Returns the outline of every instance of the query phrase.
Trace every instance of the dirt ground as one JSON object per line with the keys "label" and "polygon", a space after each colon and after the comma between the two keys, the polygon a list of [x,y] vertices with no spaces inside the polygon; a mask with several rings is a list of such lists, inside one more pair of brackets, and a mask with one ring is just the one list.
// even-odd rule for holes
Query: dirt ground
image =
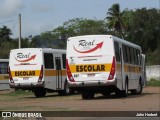
{"label": "dirt ground", "polygon": [[23,95],[24,94],[17,95],[13,95],[8,91],[0,91],[0,111],[5,111],[9,110],[14,111],[22,111],[20,110],[27,111],[159,111],[160,109],[160,87],[147,87],[143,89],[143,93],[139,95],[130,95],[129,94],[127,98],[118,98],[113,95],[111,95],[107,97],[105,97],[100,94],[96,94],[95,99],[91,100],[82,100],[81,96],[80,94],[76,94],[68,96],[60,96],[59,97],[57,93],[49,93],[43,98],[35,98],[33,94],[31,93]]}
{"label": "dirt ground", "polygon": [[118,98],[113,95],[111,95],[107,97],[102,96],[101,94],[97,94],[93,100],[82,100],[81,96],[80,94],[76,94],[68,96],[60,96],[59,97],[57,93],[49,93],[43,98],[35,98],[33,94],[24,94],[26,95],[21,94],[16,96],[12,95],[9,94],[10,91],[1,91],[0,94],[0,110],[30,110],[37,111],[35,110],[46,111],[50,110],[57,111],[107,111],[156,111],[160,110],[160,87],[146,87],[145,89],[144,87],[142,94],[138,95],[130,95],[129,94],[127,98]]}

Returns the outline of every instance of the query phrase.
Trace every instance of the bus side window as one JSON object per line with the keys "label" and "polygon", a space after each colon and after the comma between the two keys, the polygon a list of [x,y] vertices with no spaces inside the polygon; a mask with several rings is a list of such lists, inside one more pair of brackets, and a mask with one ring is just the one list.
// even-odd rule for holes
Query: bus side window
{"label": "bus side window", "polygon": [[126,63],[128,63],[128,56],[127,51],[127,47],[125,45],[125,51],[126,59]]}
{"label": "bus side window", "polygon": [[117,42],[114,42],[115,53],[116,57],[116,61],[119,62],[120,62],[120,58],[119,45]]}
{"label": "bus side window", "polygon": [[125,63],[128,61],[126,60],[127,56],[125,46],[126,45],[122,45],[123,55],[124,63]]}
{"label": "bus side window", "polygon": [[140,65],[140,51],[138,50],[136,50],[137,61],[137,65]]}
{"label": "bus side window", "polygon": [[63,67],[65,70],[66,68],[66,54],[62,54]]}
{"label": "bus side window", "polygon": [[126,47],[127,55],[127,63],[130,63],[130,58],[129,47]]}
{"label": "bus side window", "polygon": [[56,66],[56,70],[61,70],[61,58],[59,57],[55,57]]}
{"label": "bus side window", "polygon": [[0,74],[2,74],[2,73],[1,70],[2,72],[1,64],[0,62]]}
{"label": "bus side window", "polygon": [[138,58],[139,62],[139,65],[141,65],[141,55],[139,50],[138,49],[138,54],[139,58],[138,56],[139,60]]}
{"label": "bus side window", "polygon": [[53,69],[54,67],[53,54],[51,53],[44,53],[44,60],[45,68],[48,69]]}
{"label": "bus side window", "polygon": [[132,48],[130,48],[131,56],[131,63],[134,64],[134,49]]}
{"label": "bus side window", "polygon": [[137,58],[136,53],[136,49],[134,49],[133,53],[134,51],[134,63],[136,66],[137,62]]}
{"label": "bus side window", "polygon": [[0,63],[0,74],[7,74],[8,72],[8,63],[6,62],[2,62],[4,63]]}
{"label": "bus side window", "polygon": [[129,47],[129,51],[130,57],[129,56],[130,62],[131,65],[132,63],[132,51],[131,53],[132,49],[133,48]]}

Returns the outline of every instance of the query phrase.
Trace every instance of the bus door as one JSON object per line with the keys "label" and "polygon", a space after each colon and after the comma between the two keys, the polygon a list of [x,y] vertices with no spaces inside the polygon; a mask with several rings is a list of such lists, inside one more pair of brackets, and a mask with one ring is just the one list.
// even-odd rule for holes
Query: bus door
{"label": "bus door", "polygon": [[122,51],[121,47],[119,53],[120,51],[120,64],[121,68],[120,69],[121,79],[122,83],[121,81],[122,85],[122,90],[124,87],[124,83],[125,85],[123,77],[124,70],[124,66],[123,63],[124,65],[122,57],[123,53],[122,55]]}
{"label": "bus door", "polygon": [[123,73],[124,69],[122,56],[123,54],[122,55],[122,51],[121,47],[122,49],[122,44],[117,43],[119,42],[114,42],[115,51],[117,66],[117,72],[116,70],[117,74],[117,87],[122,90],[123,88],[124,83],[123,80]]}
{"label": "bus door", "polygon": [[61,57],[55,57],[56,71],[56,87],[57,91],[58,89],[62,89],[62,74],[61,61]]}
{"label": "bus door", "polygon": [[145,86],[147,81],[146,78],[146,73],[145,60],[145,55],[143,54],[141,54],[141,58],[142,72],[142,85]]}

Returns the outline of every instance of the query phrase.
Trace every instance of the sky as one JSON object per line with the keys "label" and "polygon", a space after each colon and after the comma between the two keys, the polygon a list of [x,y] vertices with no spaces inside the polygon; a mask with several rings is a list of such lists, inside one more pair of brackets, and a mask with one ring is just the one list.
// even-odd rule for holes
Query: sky
{"label": "sky", "polygon": [[22,38],[27,37],[31,35],[33,36],[41,34],[43,32],[52,30],[59,26],[63,25],[64,22],[70,20],[68,19],[79,18],[94,19],[103,20],[106,16],[106,14],[108,10],[113,4],[118,3],[120,4],[121,11],[125,9],[126,8],[134,10],[139,9],[146,7],[148,9],[152,8],[156,8],[159,9],[160,5],[160,0],[0,0],[0,29],[4,25],[8,27],[12,30],[13,35],[10,37],[17,38],[18,38],[19,34],[19,22],[18,15],[20,12],[21,16],[21,26]]}

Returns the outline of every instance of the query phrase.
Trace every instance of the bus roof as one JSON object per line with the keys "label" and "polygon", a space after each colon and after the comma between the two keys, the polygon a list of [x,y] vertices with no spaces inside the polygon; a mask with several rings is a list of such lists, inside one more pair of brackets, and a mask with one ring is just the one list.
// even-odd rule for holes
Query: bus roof
{"label": "bus roof", "polygon": [[9,62],[9,59],[0,59],[0,62]]}
{"label": "bus roof", "polygon": [[55,53],[61,52],[65,52],[67,51],[63,49],[59,49],[45,48],[22,48],[20,49],[13,49],[10,51],[16,51],[29,50],[42,50],[44,52],[57,52]]}
{"label": "bus roof", "polygon": [[90,37],[109,37],[113,38],[114,41],[121,42],[123,44],[134,47],[134,48],[141,49],[141,47],[140,46],[126,40],[124,40],[120,38],[116,37],[112,35],[84,35],[82,36],[71,37],[68,39],[78,39],[76,38],[87,37],[85,38]]}
{"label": "bus roof", "polygon": [[120,38],[113,36],[112,36],[114,40],[114,41],[121,42],[123,44],[134,47],[134,48],[141,49],[141,47],[140,46],[126,40],[124,40]]}

